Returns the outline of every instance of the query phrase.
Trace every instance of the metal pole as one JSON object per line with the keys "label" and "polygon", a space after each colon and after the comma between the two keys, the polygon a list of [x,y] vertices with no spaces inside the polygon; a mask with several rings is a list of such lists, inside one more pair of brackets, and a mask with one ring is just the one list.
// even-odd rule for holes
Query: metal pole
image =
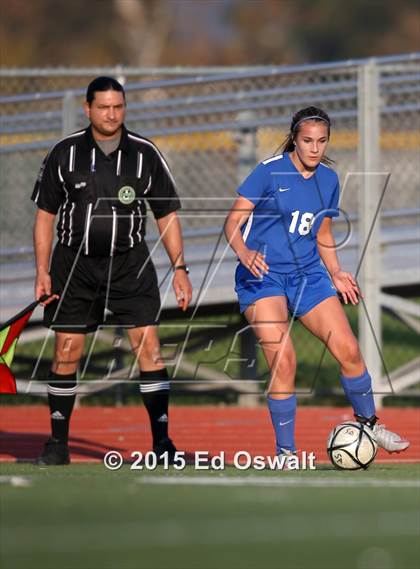
{"label": "metal pole", "polygon": [[[256,128],[243,128],[239,131],[238,138],[238,185],[242,182],[256,165]],[[241,365],[240,373],[241,379],[255,380],[257,377],[257,359],[256,338],[251,328],[248,328],[240,337]],[[259,396],[256,394],[241,394],[238,399],[239,406],[253,406],[257,405]],[[238,121],[247,121],[252,120],[253,114],[247,111],[238,114]],[[246,324],[244,318],[242,324]]]}
{"label": "metal pole", "polygon": [[62,103],[62,131],[63,137],[73,132],[77,129],[77,116],[76,101],[74,93],[71,91],[66,91]]}
{"label": "metal pole", "polygon": [[[371,59],[359,68],[358,101],[359,159],[361,178],[359,200],[359,260],[364,251],[364,258],[360,268],[358,279],[363,294],[366,311],[361,307],[359,311],[359,337],[360,345],[368,370],[372,377],[374,393],[381,391],[382,387],[381,383],[382,369],[380,351],[382,345],[381,327],[380,286],[381,262],[379,244],[379,215],[374,225],[374,219],[380,199],[379,173],[380,147],[379,142],[380,138],[379,111],[380,104],[379,95],[378,67],[375,60]],[[376,394],[375,399],[377,406],[381,406],[383,396]]]}

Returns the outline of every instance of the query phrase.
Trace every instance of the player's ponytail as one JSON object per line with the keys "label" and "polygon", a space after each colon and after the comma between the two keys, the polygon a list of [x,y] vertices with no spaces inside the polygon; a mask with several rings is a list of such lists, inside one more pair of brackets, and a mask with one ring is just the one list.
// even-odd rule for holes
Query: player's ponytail
{"label": "player's ponytail", "polygon": [[[293,152],[295,148],[294,140],[299,130],[302,123],[308,120],[312,120],[316,122],[321,122],[327,125],[328,131],[328,138],[330,135],[331,121],[327,113],[321,109],[313,106],[299,110],[293,117],[290,126],[290,131],[281,145],[276,151],[275,154],[287,152]],[[324,155],[321,162],[329,166],[334,164],[334,160],[331,159]]]}

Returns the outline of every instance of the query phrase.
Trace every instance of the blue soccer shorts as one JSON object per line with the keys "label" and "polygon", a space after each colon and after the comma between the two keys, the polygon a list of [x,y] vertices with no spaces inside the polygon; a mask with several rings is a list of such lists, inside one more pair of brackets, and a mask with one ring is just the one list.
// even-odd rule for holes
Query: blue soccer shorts
{"label": "blue soccer shorts", "polygon": [[278,273],[270,271],[258,279],[240,263],[235,272],[235,290],[238,296],[241,313],[258,300],[262,298],[277,296],[286,296],[289,313],[296,317],[300,317],[304,315],[317,305],[328,297],[337,296],[337,292],[325,267],[321,265],[291,273]]}

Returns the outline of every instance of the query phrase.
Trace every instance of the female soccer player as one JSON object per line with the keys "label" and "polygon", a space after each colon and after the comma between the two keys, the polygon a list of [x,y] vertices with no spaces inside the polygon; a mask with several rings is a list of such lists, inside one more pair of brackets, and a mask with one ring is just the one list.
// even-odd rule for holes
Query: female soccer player
{"label": "female soccer player", "polygon": [[327,114],[319,108],[309,107],[297,112],[293,117],[289,133],[281,148],[281,153],[265,160],[259,164],[237,190],[239,195],[228,216],[225,225],[225,235],[240,260],[235,277],[240,308],[251,325],[263,349],[271,376],[268,392],[268,405],[275,433],[277,454],[289,455],[296,451],[294,435],[296,408],[295,382],[296,358],[289,331],[288,313],[299,319],[306,328],[323,342],[340,365],[340,379],[345,393],[354,411],[356,420],[373,428],[378,445],[390,452],[399,452],[408,448],[409,442],[377,423],[371,378],[363,360],[359,347],[337,295],[339,292],[345,304],[357,305],[361,294],[353,275],[341,269],[336,253],[332,227],[332,217],[338,216],[339,183],[337,175],[330,167],[332,162],[325,154],[329,140],[331,123]]}

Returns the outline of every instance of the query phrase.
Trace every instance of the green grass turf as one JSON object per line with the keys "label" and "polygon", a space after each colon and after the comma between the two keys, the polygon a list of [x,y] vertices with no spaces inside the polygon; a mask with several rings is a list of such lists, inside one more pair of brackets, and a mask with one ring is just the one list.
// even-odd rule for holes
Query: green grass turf
{"label": "green grass turf", "polygon": [[[27,464],[2,464],[0,468],[0,476],[20,476],[29,486],[13,486],[1,477],[0,496],[1,533],[0,566],[4,569],[85,569],[167,568],[176,569],[266,569],[399,569],[418,568],[420,563],[418,540],[420,532],[420,465],[375,465],[367,472],[338,472],[326,466],[314,472],[241,472],[229,467],[223,472],[195,472],[191,465],[181,472],[157,470],[152,472],[131,471],[128,464],[118,471],[110,472],[101,465],[74,464],[69,467],[40,468]],[[208,480],[223,482],[234,479],[244,486],[193,485],[191,481]],[[176,485],[149,483],[169,479],[183,482]],[[354,485],[346,487],[336,485],[347,481]],[[323,484],[318,487],[307,486],[307,482]]]}

